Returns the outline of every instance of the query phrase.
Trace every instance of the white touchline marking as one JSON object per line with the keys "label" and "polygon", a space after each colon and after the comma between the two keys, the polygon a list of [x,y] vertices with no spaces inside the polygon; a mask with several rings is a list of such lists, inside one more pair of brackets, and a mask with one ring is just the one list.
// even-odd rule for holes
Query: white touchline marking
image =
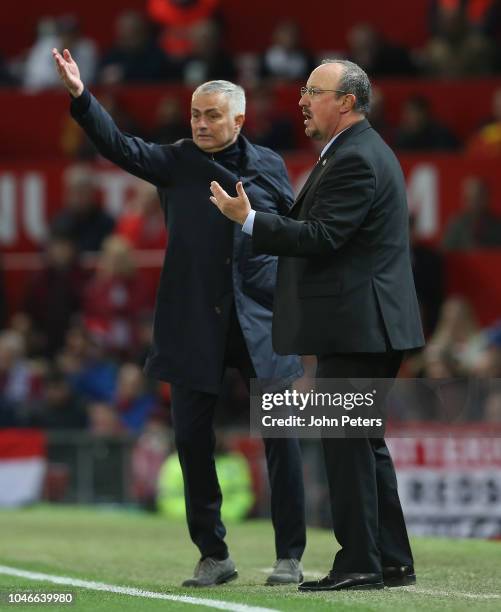
{"label": "white touchline marking", "polygon": [[501,599],[501,594],[495,594],[491,593],[483,594],[479,593],[479,594],[464,592],[449,591],[445,590],[425,589],[420,587],[410,586],[408,587],[402,587],[411,592],[434,596],[458,597],[462,598],[484,600]]}
{"label": "white touchline marking", "polygon": [[211,608],[233,612],[279,612],[275,609],[267,608],[217,600],[205,599],[197,597],[174,595],[163,593],[143,590],[138,588],[118,586],[104,583],[77,579],[69,577],[53,575],[42,573],[22,570],[7,566],[0,565],[0,574],[41,581],[98,591],[105,591],[130,596],[173,601],[183,603],[204,606]]}
{"label": "white touchline marking", "polygon": [[[196,597],[176,595],[171,595],[164,593],[149,591],[131,587],[126,587],[91,581],[87,581],[63,576],[59,576],[23,570],[7,566],[0,565],[0,574],[70,586],[92,590],[109,592],[138,597],[166,600],[196,605],[233,612],[280,612],[276,609],[267,608],[217,600],[205,599]],[[489,593],[485,594],[429,589],[413,586],[408,586],[401,589],[392,589],[391,592],[404,590],[409,592],[433,596],[438,596],[462,598],[477,600],[486,600],[501,599],[501,594]],[[312,576],[319,576],[324,575],[316,572],[307,572]],[[259,571],[266,572],[272,571],[272,568],[263,568]],[[386,592],[390,592],[389,588]]]}

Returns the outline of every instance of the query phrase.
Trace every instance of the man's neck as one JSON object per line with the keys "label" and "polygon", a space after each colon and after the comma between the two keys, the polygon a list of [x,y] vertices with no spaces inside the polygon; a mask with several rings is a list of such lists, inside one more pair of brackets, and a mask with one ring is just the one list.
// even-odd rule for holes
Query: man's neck
{"label": "man's neck", "polygon": [[216,149],[218,150],[206,151],[206,152],[210,154],[214,154],[221,153],[231,148],[236,144],[238,139],[238,135],[236,135],[234,139],[228,143],[223,147]]}
{"label": "man's neck", "polygon": [[360,118],[347,122],[344,125],[341,129],[336,129],[335,133],[324,143],[321,152],[321,157],[325,154],[330,144],[334,142],[341,133],[347,130],[357,123],[364,119],[364,116],[360,116]]}
{"label": "man's neck", "polygon": [[364,120],[365,116],[357,113],[357,114],[352,116],[341,124],[337,126],[337,127],[334,133],[329,136],[328,140],[324,144],[324,145],[342,132],[350,128],[357,123]]}

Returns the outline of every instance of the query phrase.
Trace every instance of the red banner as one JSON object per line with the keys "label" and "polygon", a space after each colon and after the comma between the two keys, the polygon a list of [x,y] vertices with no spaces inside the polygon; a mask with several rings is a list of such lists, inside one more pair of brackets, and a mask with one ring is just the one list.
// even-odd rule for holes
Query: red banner
{"label": "red banner", "polygon": [[[493,209],[501,214],[501,183],[498,179],[499,165],[496,160],[473,160],[454,155],[416,156],[400,156],[407,180],[410,210],[416,215],[418,232],[424,239],[434,242],[439,240],[448,221],[461,208],[461,188],[465,176],[476,175],[483,177],[490,185]],[[5,252],[17,252],[36,249],[44,239],[51,218],[62,205],[62,175],[67,165],[60,161],[41,161],[36,163],[19,162],[0,165],[0,213],[2,220],[0,227],[0,249]],[[119,216],[130,189],[136,179],[106,162],[95,166],[98,185],[103,206],[115,216]],[[286,162],[296,191],[300,188],[315,162],[314,154],[288,155]]]}
{"label": "red banner", "polygon": [[0,461],[15,459],[25,459],[35,457],[43,458],[47,456],[46,444],[47,444],[45,431],[33,429],[4,429],[0,431]]}

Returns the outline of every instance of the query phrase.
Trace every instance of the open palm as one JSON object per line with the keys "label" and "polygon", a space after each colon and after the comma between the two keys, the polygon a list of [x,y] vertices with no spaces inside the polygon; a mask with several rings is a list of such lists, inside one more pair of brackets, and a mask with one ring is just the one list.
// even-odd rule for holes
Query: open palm
{"label": "open palm", "polygon": [[84,86],[80,78],[80,74],[78,66],[72,57],[68,49],[64,49],[62,56],[55,47],[52,52],[60,78],[72,96],[77,97],[82,93]]}

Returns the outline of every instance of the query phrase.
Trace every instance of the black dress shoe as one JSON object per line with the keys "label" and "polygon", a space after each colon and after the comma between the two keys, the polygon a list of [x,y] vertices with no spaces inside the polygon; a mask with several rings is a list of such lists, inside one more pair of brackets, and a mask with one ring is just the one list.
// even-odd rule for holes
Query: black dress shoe
{"label": "black dress shoe", "polygon": [[384,585],[388,587],[397,587],[411,585],[416,583],[416,577],[413,566],[402,566],[398,567],[383,567],[383,577]]}
{"label": "black dress shoe", "polygon": [[303,582],[298,586],[299,591],[326,591],[349,590],[357,590],[380,589],[384,588],[384,584],[382,580],[381,574],[375,573],[343,573],[331,571],[329,575],[320,580],[316,581]]}

